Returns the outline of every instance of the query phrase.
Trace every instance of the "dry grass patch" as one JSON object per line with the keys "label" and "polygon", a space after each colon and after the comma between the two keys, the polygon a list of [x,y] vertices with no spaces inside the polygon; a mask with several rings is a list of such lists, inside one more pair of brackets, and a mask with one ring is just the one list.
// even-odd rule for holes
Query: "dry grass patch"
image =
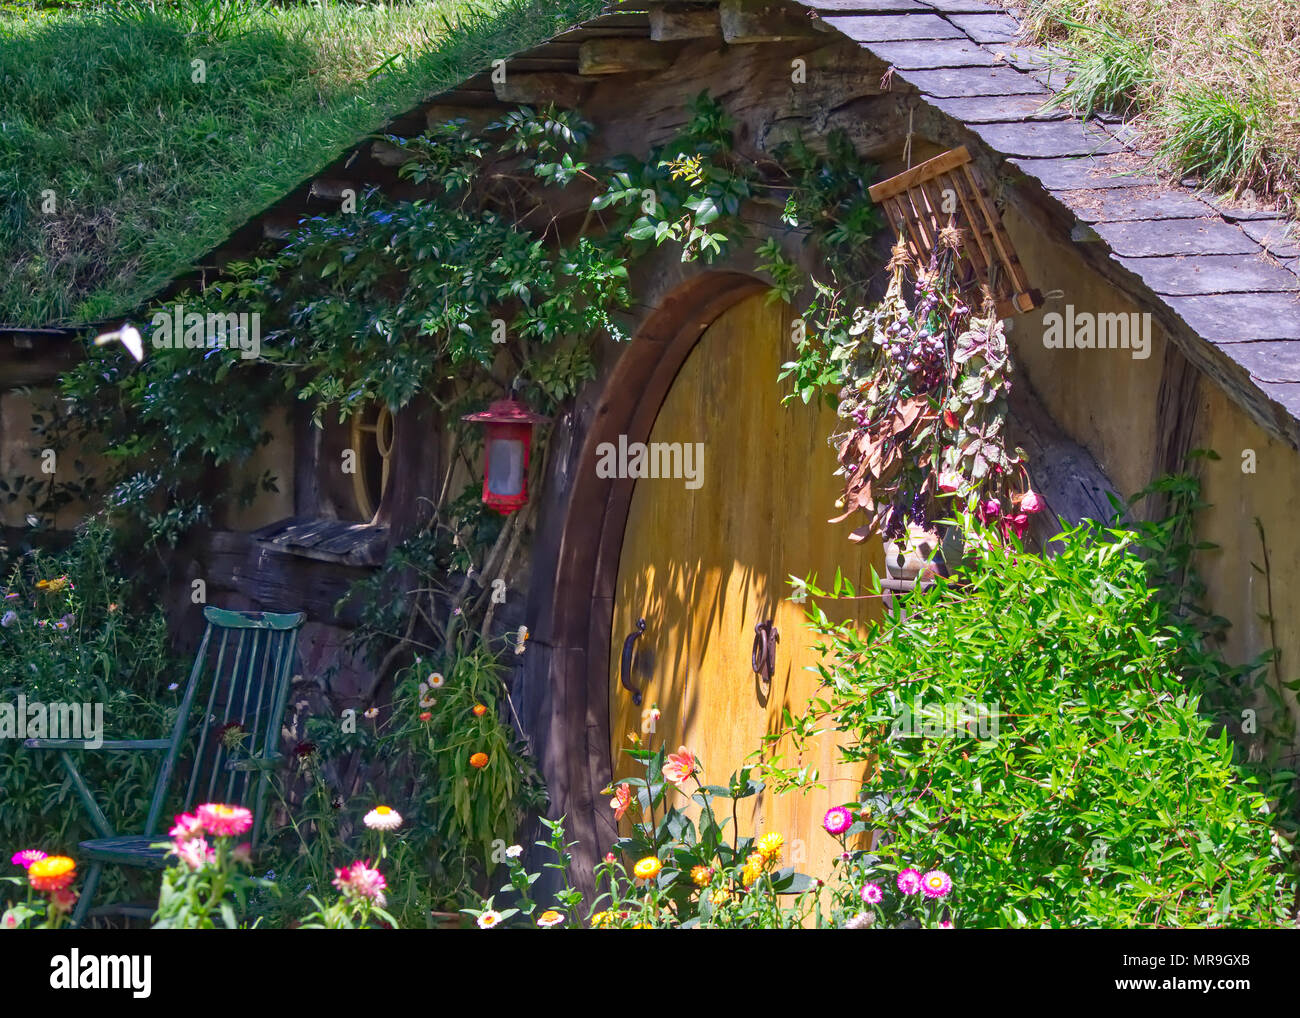
{"label": "dry grass patch", "polygon": [[1295,0],[1002,0],[1021,19],[1030,38],[1059,46],[1064,63],[1076,74],[1060,96],[1061,102],[1080,113],[1106,109],[1129,116],[1170,173],[1197,176],[1219,191],[1286,208],[1293,215],[1300,211],[1300,3]]}

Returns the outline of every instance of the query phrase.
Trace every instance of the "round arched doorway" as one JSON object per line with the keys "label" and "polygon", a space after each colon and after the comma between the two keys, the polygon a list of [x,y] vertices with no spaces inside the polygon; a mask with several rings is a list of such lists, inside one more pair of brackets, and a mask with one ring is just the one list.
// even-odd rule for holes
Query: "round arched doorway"
{"label": "round arched doorway", "polygon": [[[546,676],[551,705],[543,764],[556,813],[564,813],[578,842],[576,878],[619,836],[603,789],[631,769],[620,757],[629,732],[642,733],[644,710],[657,703],[656,744],[686,744],[699,755],[711,783],[721,784],[781,726],[782,711],[801,712],[818,685],[812,635],[804,625],[804,606],[792,600],[789,576],[813,573],[829,585],[837,568],[861,588],[880,557],[879,544],[851,545],[844,529],[826,524],[839,490],[834,450],[826,443],[836,420],[832,409],[782,404],[779,366],[793,354],[792,315],[758,280],[736,273],[706,273],[677,289],[649,317],[612,374],[583,443],[556,562]],[[781,830],[804,872],[825,872],[834,843],[818,827],[827,805],[856,797],[863,770],[836,766],[834,747],[823,743],[801,762],[818,768],[827,787],[809,793],[749,799],[739,824],[746,835],[757,826]],[[755,626],[768,623],[780,633],[771,678],[753,670]],[[623,645],[646,622],[631,646],[630,674],[623,680]],[[877,608],[865,599],[843,607],[864,617]],[[658,476],[651,476],[650,456],[658,456]],[[643,445],[644,469],[632,462]]]}

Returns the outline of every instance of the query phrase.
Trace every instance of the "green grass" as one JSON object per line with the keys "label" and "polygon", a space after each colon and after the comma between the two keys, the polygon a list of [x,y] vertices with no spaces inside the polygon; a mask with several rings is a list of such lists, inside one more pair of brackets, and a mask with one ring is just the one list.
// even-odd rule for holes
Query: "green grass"
{"label": "green grass", "polygon": [[1060,45],[1066,66],[1077,75],[1060,96],[1062,103],[1082,113],[1102,108],[1126,114],[1171,175],[1196,175],[1215,190],[1240,194],[1248,189],[1265,202],[1300,215],[1300,3],[1295,0],[1001,0],[1024,20],[1028,36]]}
{"label": "green grass", "polygon": [[[132,311],[237,228],[392,117],[486,66],[493,59],[534,44],[600,9],[600,0],[400,0],[385,4],[338,3],[270,4],[256,0],[180,0],[152,3],[21,5],[9,0],[0,13],[0,324],[41,325],[99,321]],[[204,60],[206,81],[194,82],[194,60]]]}

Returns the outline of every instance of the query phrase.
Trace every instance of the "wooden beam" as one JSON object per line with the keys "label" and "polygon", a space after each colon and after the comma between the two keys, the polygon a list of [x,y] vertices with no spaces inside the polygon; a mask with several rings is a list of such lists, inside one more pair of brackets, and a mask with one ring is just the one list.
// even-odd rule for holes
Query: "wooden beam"
{"label": "wooden beam", "polygon": [[410,160],[410,155],[403,149],[383,140],[376,140],[371,147],[371,156],[381,165],[389,167],[397,167]]}
{"label": "wooden beam", "polygon": [[605,39],[592,39],[582,43],[579,49],[578,71],[581,76],[594,76],[635,72],[658,72],[666,69],[671,65],[676,54],[676,48],[641,38],[609,38]]}
{"label": "wooden beam", "polygon": [[970,161],[970,155],[965,146],[959,146],[869,188],[869,196],[877,203],[907,190],[918,182],[954,168]]}
{"label": "wooden beam", "polygon": [[714,8],[686,7],[672,7],[652,8],[649,13],[650,25],[650,38],[655,41],[672,41],[694,39],[722,39],[722,30],[718,10]]}
{"label": "wooden beam", "polygon": [[776,0],[722,0],[719,10],[721,30],[725,41],[730,44],[782,42],[804,40],[818,35],[817,22],[808,17],[808,12]]}
{"label": "wooden beam", "polygon": [[554,104],[559,107],[570,108],[579,106],[592,82],[578,75],[546,72],[512,74],[507,70],[505,79],[494,83],[494,91],[500,102],[536,105]]}

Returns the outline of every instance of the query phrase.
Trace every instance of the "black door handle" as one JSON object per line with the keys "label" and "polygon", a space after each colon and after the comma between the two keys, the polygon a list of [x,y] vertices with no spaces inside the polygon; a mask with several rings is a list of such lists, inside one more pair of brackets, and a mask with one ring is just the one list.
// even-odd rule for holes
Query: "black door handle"
{"label": "black door handle", "polygon": [[779,641],[779,633],[771,618],[755,624],[755,636],[751,654],[751,666],[754,673],[762,677],[764,681],[770,682],[775,672],[776,664],[776,645]]}
{"label": "black door handle", "polygon": [[639,706],[642,702],[642,695],[640,691],[631,679],[631,665],[636,640],[645,633],[646,623],[645,618],[639,618],[636,624],[636,630],[628,635],[625,640],[622,651],[620,669],[620,681],[622,686],[631,693],[634,704]]}

